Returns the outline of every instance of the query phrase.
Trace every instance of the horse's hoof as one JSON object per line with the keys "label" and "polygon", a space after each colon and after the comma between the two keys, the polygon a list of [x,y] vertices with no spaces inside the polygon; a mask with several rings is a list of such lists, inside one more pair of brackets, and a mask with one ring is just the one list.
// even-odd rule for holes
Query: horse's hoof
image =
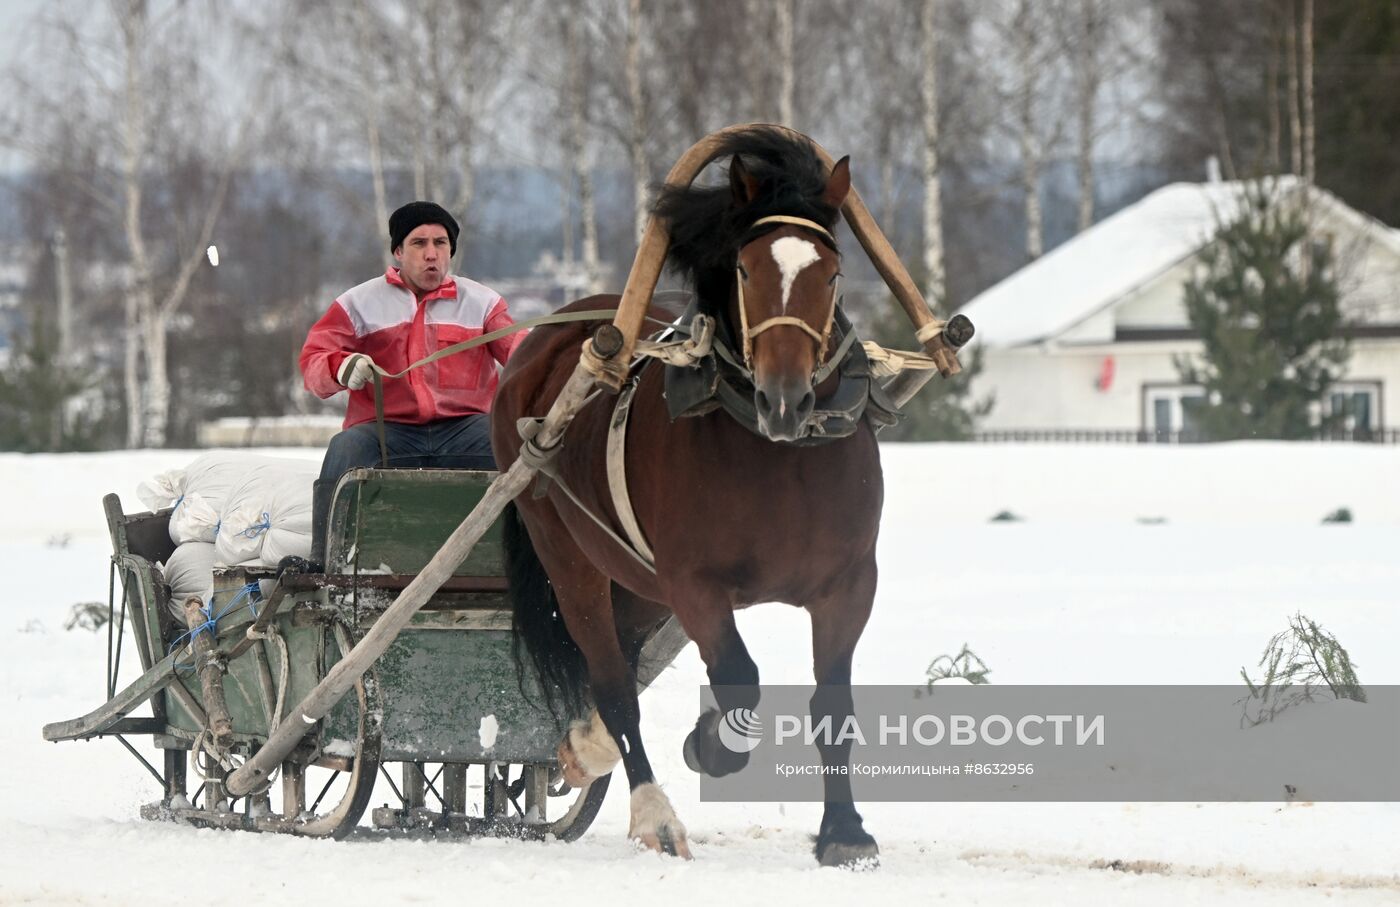
{"label": "horse's hoof", "polygon": [[683,832],[678,834],[673,829],[663,826],[654,833],[645,834],[634,836],[635,840],[651,851],[658,852],[688,860],[694,860]]}
{"label": "horse's hoof", "polygon": [[712,709],[705,712],[687,736],[683,746],[683,756],[686,764],[692,771],[715,778],[720,778],[740,770],[748,763],[749,752],[735,752],[722,744],[718,728],[723,716],[716,710]]}
{"label": "horse's hoof", "polygon": [[859,870],[877,869],[879,865],[878,847],[873,840],[868,844],[850,844],[833,842],[818,850],[818,859],[821,866]]}
{"label": "horse's hoof", "polygon": [[569,741],[567,735],[559,745],[557,752],[557,756],[564,780],[572,789],[583,789],[590,781]]}
{"label": "horse's hoof", "polygon": [[639,842],[648,849],[688,860],[692,859],[686,835],[686,829],[674,812],[669,800],[655,783],[640,784],[632,793],[630,838]]}
{"label": "horse's hoof", "polygon": [[590,720],[576,723],[565,735],[557,750],[557,756],[565,781],[571,788],[582,789],[598,778],[610,773],[620,759],[620,752],[596,712]]}
{"label": "horse's hoof", "polygon": [[700,762],[696,744],[697,733],[698,729],[694,729],[686,736],[683,746],[683,756],[686,766],[698,774],[705,774],[704,770]]}
{"label": "horse's hoof", "polygon": [[847,819],[837,821],[818,835],[815,852],[820,865],[854,869],[873,869],[879,866],[879,850],[874,838],[865,831],[858,815]]}

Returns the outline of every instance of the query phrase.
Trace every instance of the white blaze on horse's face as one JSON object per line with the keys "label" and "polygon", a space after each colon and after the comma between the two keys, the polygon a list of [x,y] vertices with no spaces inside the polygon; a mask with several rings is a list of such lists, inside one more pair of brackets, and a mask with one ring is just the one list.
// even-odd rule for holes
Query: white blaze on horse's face
{"label": "white blaze on horse's face", "polygon": [[783,313],[786,313],[793,284],[802,270],[819,260],[820,256],[814,242],[790,236],[778,238],[770,247],[771,253],[780,270],[781,276],[781,304]]}

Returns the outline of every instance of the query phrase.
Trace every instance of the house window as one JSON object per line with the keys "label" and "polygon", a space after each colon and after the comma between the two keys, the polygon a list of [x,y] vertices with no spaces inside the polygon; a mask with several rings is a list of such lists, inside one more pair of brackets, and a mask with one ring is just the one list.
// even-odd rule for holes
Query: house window
{"label": "house window", "polygon": [[1322,406],[1322,415],[1332,420],[1328,425],[1332,431],[1360,439],[1368,439],[1374,431],[1380,428],[1379,406],[1381,382],[1340,382],[1332,385]]}
{"label": "house window", "polygon": [[1195,441],[1201,439],[1198,410],[1207,401],[1204,389],[1197,385],[1144,385],[1144,431],[1150,434],[1154,440],[1163,443],[1175,441]]}

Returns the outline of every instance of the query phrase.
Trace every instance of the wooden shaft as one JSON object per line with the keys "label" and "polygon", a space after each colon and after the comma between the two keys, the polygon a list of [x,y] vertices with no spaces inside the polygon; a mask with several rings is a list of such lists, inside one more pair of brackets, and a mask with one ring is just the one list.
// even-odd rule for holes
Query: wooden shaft
{"label": "wooden shaft", "polygon": [[[440,550],[369,629],[359,643],[295,706],[263,746],[227,779],[227,790],[240,797],[261,786],[276,765],[286,757],[306,733],[329,712],[389,646],[417,612],[450,577],[510,501],[525,489],[537,471],[519,459],[494,480],[479,503],[445,542]],[[566,427],[585,402],[595,378],[581,360],[548,413],[533,442],[545,450],[557,445]]]}
{"label": "wooden shaft", "polygon": [[203,705],[208,717],[208,725],[217,746],[225,748],[233,744],[233,727],[224,696],[222,681],[224,670],[222,661],[217,657],[213,633],[208,631],[195,632],[207,622],[202,601],[197,597],[190,597],[185,604],[185,619],[191,634],[191,648],[195,655],[201,685]]}

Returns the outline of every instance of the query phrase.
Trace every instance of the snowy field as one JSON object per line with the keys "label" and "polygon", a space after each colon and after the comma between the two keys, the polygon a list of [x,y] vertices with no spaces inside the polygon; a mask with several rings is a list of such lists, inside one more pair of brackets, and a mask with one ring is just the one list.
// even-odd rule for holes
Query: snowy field
{"label": "snowy field", "polygon": [[[106,635],[62,629],[74,602],[106,600],[108,547],[99,499],[114,490],[136,511],[136,483],[193,459],[184,451],[59,456],[0,455],[6,502],[0,514],[0,565],[6,601],[0,632],[4,733],[0,754],[0,903],[219,904],[561,903],[591,905],[648,899],[674,907],[723,903],[1216,904],[1386,903],[1400,901],[1400,804],[869,804],[861,810],[881,846],[883,866],[871,874],[819,869],[810,853],[819,804],[704,804],[680,753],[704,673],[695,652],[687,650],[643,698],[643,730],[657,772],[691,834],[693,863],[636,851],[626,842],[627,800],[620,774],[600,817],[580,843],[310,841],[145,823],[136,811],[159,794],[150,776],[114,742],[45,744],[40,725],[85,713],[103,700]],[[875,613],[857,652],[857,682],[918,684],[930,660],[968,643],[988,662],[992,683],[1233,683],[1295,610],[1317,619],[1348,647],[1364,684],[1400,682],[1400,449],[1337,445],[1238,444],[1206,447],[909,445],[884,448],[887,499],[880,554],[882,577]],[[767,682],[810,682],[808,630],[800,611],[771,605],[741,614],[740,626]],[[1324,514],[1349,507],[1352,524],[1322,525]],[[988,522],[1000,510],[1023,517],[1021,522]],[[131,646],[123,683],[138,674]]]}

